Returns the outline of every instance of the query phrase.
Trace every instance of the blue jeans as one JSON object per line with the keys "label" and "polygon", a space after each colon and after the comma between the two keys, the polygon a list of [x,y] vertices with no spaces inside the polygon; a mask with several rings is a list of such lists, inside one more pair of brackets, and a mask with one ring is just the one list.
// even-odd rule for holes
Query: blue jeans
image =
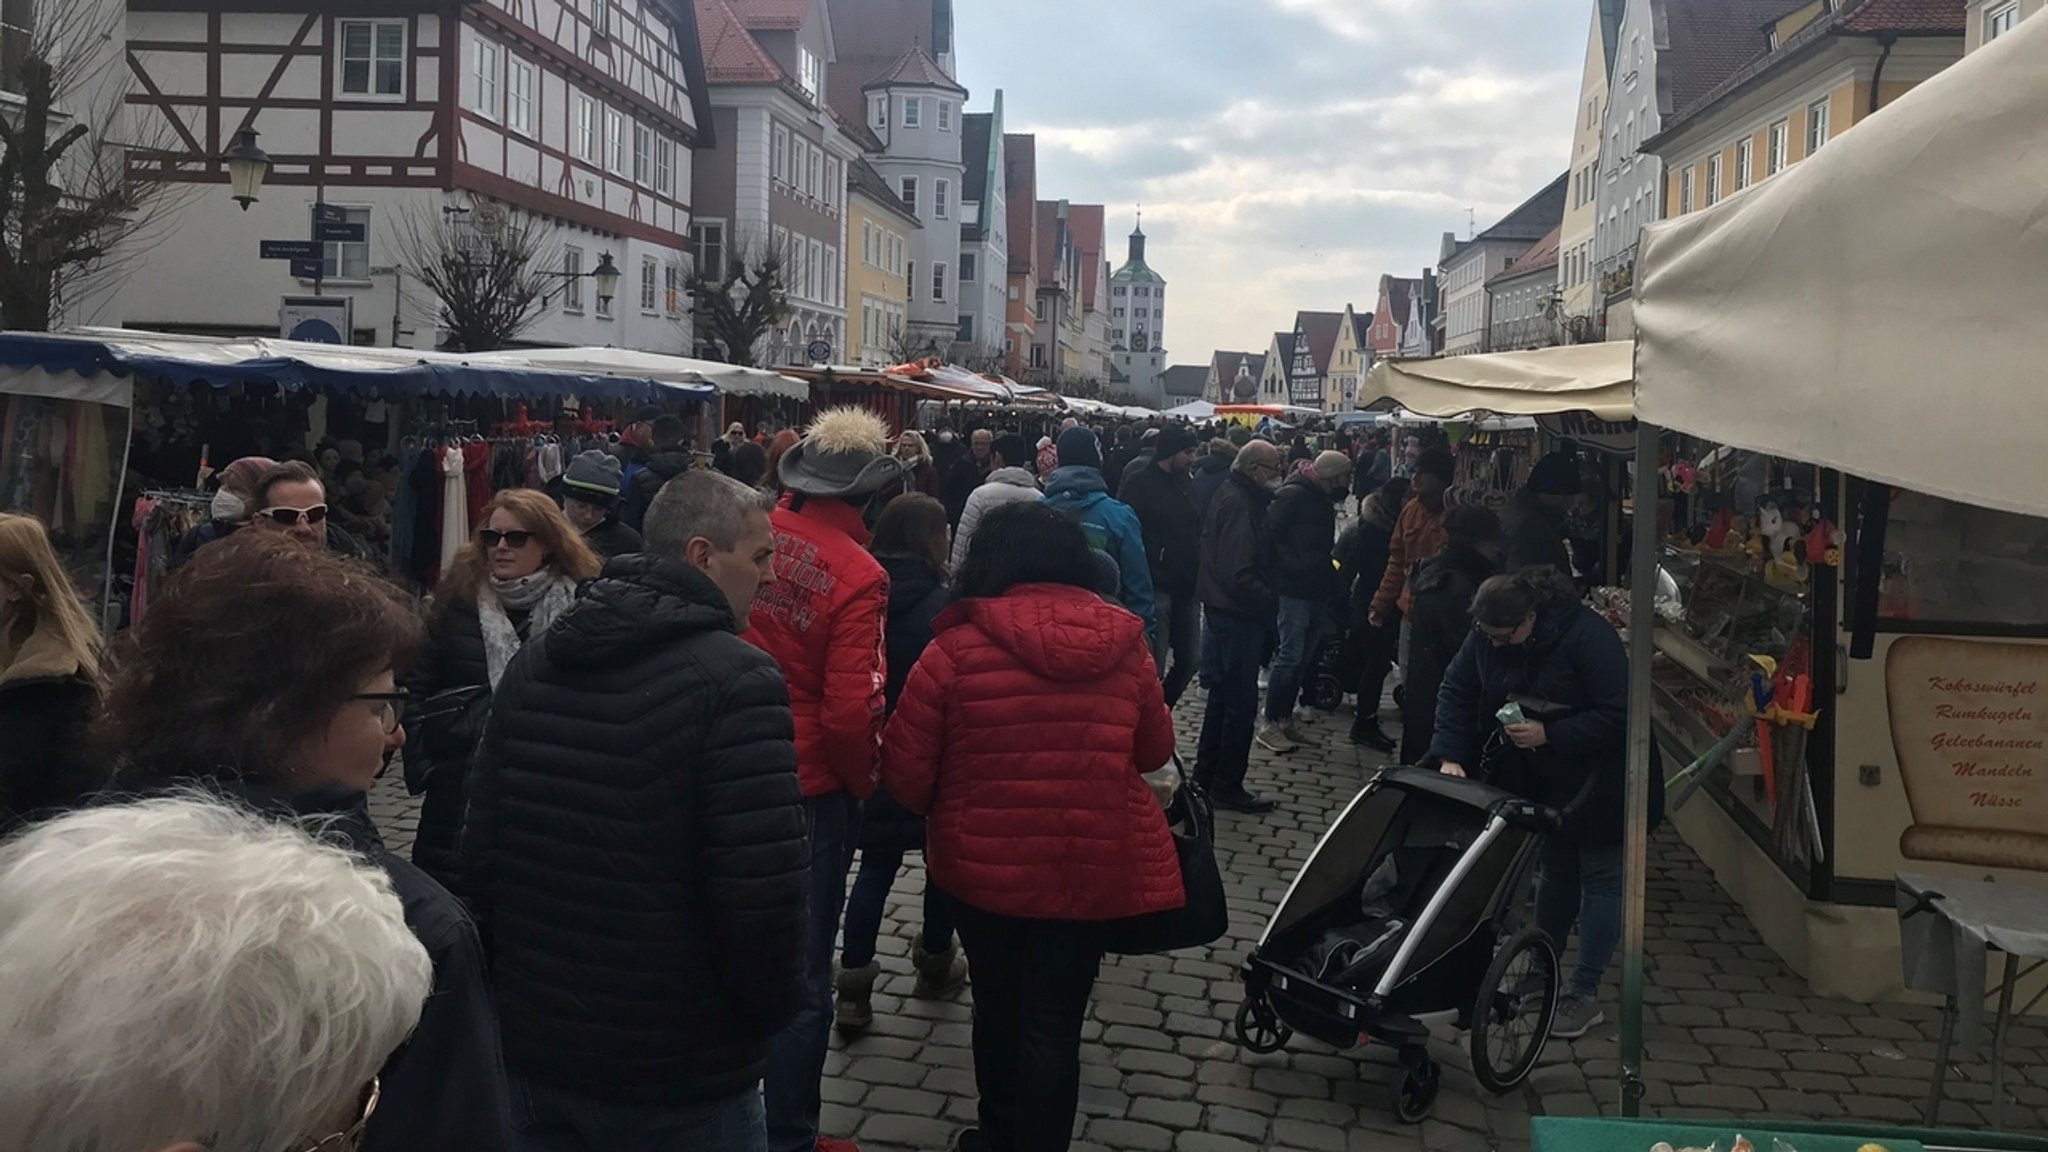
{"label": "blue jeans", "polygon": [[844,902],[859,802],[843,791],[805,799],[810,849],[810,883],[806,902],[805,975],[796,1016],[773,1040],[764,1086],[769,1142],[774,1152],[812,1152],[817,1139],[821,1103],[820,1088],[833,1017],[832,951]]}
{"label": "blue jeans", "polygon": [[597,1100],[514,1078],[511,1087],[515,1147],[521,1152],[768,1152],[762,1095],[756,1087],[726,1100],[692,1104],[631,1104]]}
{"label": "blue jeans", "polygon": [[[905,854],[901,849],[861,849],[860,864],[846,907],[841,965],[846,970],[863,968],[875,959],[875,948],[887,897],[902,866]],[[927,954],[941,954],[953,946],[953,927],[948,901],[927,877],[923,899],[922,947]]]}
{"label": "blue jeans", "polygon": [[1213,646],[1215,678],[1207,701],[1194,768],[1195,781],[1216,796],[1243,793],[1259,707],[1257,676],[1266,651],[1269,632],[1268,622],[1255,617],[1211,609],[1205,612],[1209,641]]}
{"label": "blue jeans", "polygon": [[1567,993],[1595,998],[1622,931],[1622,884],[1623,850],[1621,844],[1582,844],[1554,835],[1541,847],[1536,899],[1536,922],[1562,952],[1577,919],[1580,931],[1578,956]]}
{"label": "blue jeans", "polygon": [[1265,707],[1265,720],[1275,723],[1285,720],[1292,715],[1305,678],[1312,670],[1317,657],[1318,641],[1322,631],[1322,604],[1315,600],[1282,596],[1279,600],[1277,628],[1278,648],[1271,665]]}

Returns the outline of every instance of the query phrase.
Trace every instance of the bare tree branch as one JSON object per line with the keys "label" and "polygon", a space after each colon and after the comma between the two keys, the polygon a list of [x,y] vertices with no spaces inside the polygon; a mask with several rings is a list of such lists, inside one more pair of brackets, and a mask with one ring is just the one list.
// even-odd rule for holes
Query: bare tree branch
{"label": "bare tree branch", "polygon": [[37,0],[30,9],[29,27],[0,30],[0,85],[19,99],[14,112],[0,116],[0,324],[16,329],[48,330],[69,302],[87,294],[122,255],[142,249],[149,227],[192,190],[149,177],[144,159],[172,151],[152,133],[136,134],[126,128],[126,73],[116,56],[114,31],[125,13],[121,6],[63,0]]}
{"label": "bare tree branch", "polygon": [[719,361],[747,367],[757,366],[762,344],[791,314],[782,255],[771,251],[754,254],[735,249],[724,259],[723,266],[706,269],[693,265],[684,283],[692,301],[697,340]]}
{"label": "bare tree branch", "polygon": [[559,290],[560,278],[550,273],[556,261],[547,224],[539,218],[483,202],[465,213],[445,211],[440,206],[412,205],[399,214],[395,243],[399,266],[409,283],[421,286],[414,303],[437,317],[449,350],[472,352],[494,351],[511,345],[544,315],[552,292]]}

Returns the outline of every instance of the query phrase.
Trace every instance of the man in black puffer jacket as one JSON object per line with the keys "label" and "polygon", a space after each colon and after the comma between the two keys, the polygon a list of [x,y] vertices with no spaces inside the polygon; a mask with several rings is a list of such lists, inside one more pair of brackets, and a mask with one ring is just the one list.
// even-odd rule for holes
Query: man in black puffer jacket
{"label": "man in black puffer jacket", "polygon": [[1259,743],[1276,752],[1292,752],[1303,740],[1294,726],[1295,705],[1305,686],[1312,689],[1328,608],[1338,589],[1338,576],[1332,560],[1336,537],[1336,504],[1348,490],[1352,463],[1340,453],[1328,450],[1314,457],[1309,469],[1295,472],[1278,490],[1265,517],[1273,554],[1272,569],[1277,597],[1277,648],[1272,661]]}
{"label": "man in black puffer jacket", "polygon": [[692,471],[664,488],[647,512],[644,553],[617,558],[545,635],[525,644],[500,681],[472,782],[461,853],[477,919],[491,942],[507,1069],[525,1103],[514,1120],[533,1148],[673,1147],[709,1150],[766,1147],[761,1084],[772,1040],[801,1002],[808,850],[787,687],[773,659],[738,638],[775,556],[766,507],[756,492],[714,471]]}

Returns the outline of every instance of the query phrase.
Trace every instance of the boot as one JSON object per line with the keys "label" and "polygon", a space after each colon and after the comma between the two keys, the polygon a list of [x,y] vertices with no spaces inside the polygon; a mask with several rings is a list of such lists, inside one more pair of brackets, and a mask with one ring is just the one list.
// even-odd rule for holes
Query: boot
{"label": "boot", "polygon": [[913,944],[912,963],[917,973],[914,994],[926,998],[942,997],[965,985],[967,977],[967,962],[956,945],[936,954],[926,952],[921,940]]}
{"label": "boot", "polygon": [[835,1022],[839,1031],[846,1035],[859,1035],[871,1025],[873,1018],[871,999],[874,986],[880,972],[879,961],[870,961],[866,966],[855,969],[841,969],[836,978],[836,1001]]}

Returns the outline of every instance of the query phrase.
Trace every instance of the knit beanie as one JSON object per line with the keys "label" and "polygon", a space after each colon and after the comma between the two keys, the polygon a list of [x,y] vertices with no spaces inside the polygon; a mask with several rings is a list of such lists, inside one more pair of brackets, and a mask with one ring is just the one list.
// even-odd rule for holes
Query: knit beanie
{"label": "knit beanie", "polygon": [[1313,462],[1313,469],[1317,477],[1325,481],[1332,481],[1349,476],[1352,469],[1352,462],[1343,453],[1331,450],[1326,450],[1317,455]]}
{"label": "knit beanie", "polygon": [[1103,460],[1099,444],[1092,430],[1084,427],[1078,427],[1062,432],[1055,443],[1059,467],[1086,466],[1101,469]]}
{"label": "knit beanie", "polygon": [[600,450],[590,450],[580,454],[571,461],[563,479],[569,497],[608,507],[619,498],[623,474],[623,466],[617,457]]}
{"label": "knit beanie", "polygon": [[1552,452],[1540,458],[1531,471],[1526,487],[1532,493],[1540,495],[1574,496],[1579,494],[1581,485],[1580,469],[1575,458],[1568,453]]}

